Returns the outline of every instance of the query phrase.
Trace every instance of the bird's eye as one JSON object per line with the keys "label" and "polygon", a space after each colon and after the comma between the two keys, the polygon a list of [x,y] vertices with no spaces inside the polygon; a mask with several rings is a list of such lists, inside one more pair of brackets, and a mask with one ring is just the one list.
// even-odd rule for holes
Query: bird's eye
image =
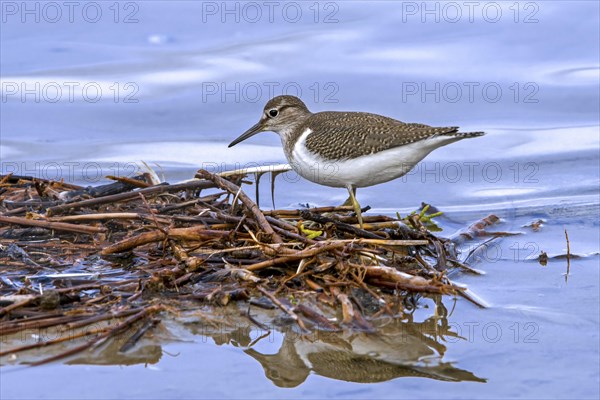
{"label": "bird's eye", "polygon": [[277,109],[270,109],[268,113],[270,117],[274,117],[273,118],[277,116],[279,112],[278,111]]}

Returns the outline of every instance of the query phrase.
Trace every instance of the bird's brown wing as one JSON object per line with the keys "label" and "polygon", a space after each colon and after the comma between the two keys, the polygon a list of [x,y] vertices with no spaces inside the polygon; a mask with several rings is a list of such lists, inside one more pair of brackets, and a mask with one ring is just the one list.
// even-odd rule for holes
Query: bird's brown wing
{"label": "bird's brown wing", "polygon": [[414,123],[406,123],[390,118],[374,114],[350,112],[323,112],[314,114],[303,124],[302,131],[309,127],[313,132],[306,139],[306,146],[311,152],[315,152],[328,159],[351,159],[423,140],[433,136],[451,134],[457,132],[458,127],[432,127],[427,125]]}

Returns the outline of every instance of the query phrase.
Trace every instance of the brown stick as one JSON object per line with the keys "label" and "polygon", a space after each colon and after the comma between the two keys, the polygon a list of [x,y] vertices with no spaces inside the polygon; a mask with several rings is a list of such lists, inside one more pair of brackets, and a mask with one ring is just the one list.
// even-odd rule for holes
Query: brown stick
{"label": "brown stick", "polygon": [[269,216],[265,214],[265,216],[266,220],[272,225],[280,227],[279,228],[287,230],[291,232],[298,233],[298,228],[292,224],[282,219],[280,219]]}
{"label": "brown stick", "polygon": [[250,265],[245,268],[251,271],[255,271],[279,264],[304,258],[313,256],[323,252],[343,247],[347,244],[338,242],[324,245],[316,247],[312,247],[295,253],[265,261]]}
{"label": "brown stick", "polygon": [[237,185],[205,170],[201,169],[196,174],[215,183],[220,188],[229,192],[235,196],[239,194],[239,198],[247,209],[252,213],[261,229],[267,234],[271,236],[273,243],[282,243],[283,241],[279,235],[275,232],[256,203],[249,198]]}
{"label": "brown stick", "polygon": [[109,175],[106,178],[130,185],[140,188],[145,188],[149,187],[153,185],[141,180],[129,178],[130,177],[120,177]]}
{"label": "brown stick", "polygon": [[19,181],[43,182],[50,184],[57,184],[64,188],[75,190],[84,188],[81,186],[67,183],[62,181],[58,181],[40,178],[38,178],[31,176],[14,175],[13,173],[9,173],[7,179],[5,174],[4,176],[0,175],[8,181],[14,181],[15,184]]}
{"label": "brown stick", "polygon": [[202,189],[214,187],[214,183],[204,180],[196,180],[179,184],[169,185],[158,185],[136,191],[121,193],[113,195],[96,198],[50,207],[46,211],[46,215],[49,216],[66,211],[109,203],[120,201],[127,201],[139,198],[139,193],[142,193],[143,195],[156,194],[192,189]]}
{"label": "brown stick", "polygon": [[487,235],[485,229],[499,221],[499,218],[495,215],[491,214],[484,218],[483,218],[464,229],[462,229],[450,236],[449,240],[450,240],[457,245],[460,245],[467,241],[472,240],[477,237],[483,236]]}
{"label": "brown stick", "polygon": [[[308,238],[304,236],[294,233],[285,229],[281,228],[275,224],[273,224],[273,229],[279,233],[283,236],[289,238],[293,240],[296,240],[302,243],[313,244],[318,242],[316,241]],[[267,218],[271,218],[273,217],[269,217]]]}
{"label": "brown stick", "polygon": [[12,172],[4,176],[0,179],[0,185],[2,185],[6,183],[11,177],[13,174]]}
{"label": "brown stick", "polygon": [[[365,222],[365,226],[367,226],[379,229],[388,227],[391,228],[396,228],[398,224],[398,220],[387,216],[381,215],[370,215],[366,216],[363,216],[363,222]],[[358,225],[358,220],[356,216],[352,216],[336,215],[336,219],[340,222]]]}
{"label": "brown stick", "polygon": [[567,246],[567,252],[566,256],[567,262],[567,269],[565,277],[565,282],[566,280],[567,282],[570,271],[570,264],[571,256],[570,247],[570,243],[568,233],[566,228],[565,231],[565,235]]}
{"label": "brown stick", "polygon": [[119,219],[135,219],[142,218],[142,214],[137,213],[125,212],[120,212],[116,213],[105,213],[87,214],[73,215],[58,217],[49,218],[49,221],[56,222],[83,221],[96,220]]}
{"label": "brown stick", "polygon": [[108,231],[103,227],[94,227],[58,222],[53,222],[42,220],[37,220],[20,217],[14,217],[0,216],[0,223],[13,224],[24,226],[42,227],[43,228],[61,231],[90,234],[102,233]]}
{"label": "brown stick", "polygon": [[172,211],[187,207],[196,204],[200,202],[211,202],[217,199],[228,192],[219,192],[205,196],[188,201],[181,202],[181,203],[172,204],[162,207],[158,209],[158,213],[163,213]]}
{"label": "brown stick", "polygon": [[151,213],[139,213],[123,212],[121,213],[108,213],[86,214],[73,215],[58,217],[52,217],[48,218],[48,221],[55,222],[66,222],[89,221],[120,220],[136,220],[134,219],[157,221],[168,225],[172,219],[168,216],[162,216]]}
{"label": "brown stick", "polygon": [[425,278],[417,276],[413,276],[399,271],[391,267],[379,266],[370,266],[366,268],[366,277],[393,282],[398,288],[423,292],[446,293],[453,292],[453,287],[449,285],[441,284]]}
{"label": "brown stick", "polygon": [[353,206],[327,206],[325,207],[321,207],[311,208],[300,210],[278,210],[264,211],[265,215],[273,216],[281,218],[290,217],[298,217],[302,211],[306,211],[316,213],[336,212],[337,211],[342,212],[355,210]]}
{"label": "brown stick", "polygon": [[352,225],[340,222],[334,219],[326,217],[322,215],[307,211],[308,210],[300,210],[300,216],[304,219],[311,220],[322,224],[329,223],[333,223],[339,231],[347,232],[359,237],[374,239],[383,239],[380,235],[355,227]]}
{"label": "brown stick", "polygon": [[139,246],[146,244],[164,240],[168,237],[172,239],[197,240],[206,240],[227,237],[230,232],[222,231],[208,230],[202,226],[195,226],[197,227],[181,228],[175,228],[168,230],[166,235],[163,231],[156,230],[149,232],[143,233],[134,237],[125,239],[107,247],[101,251],[101,255],[106,255],[126,251]]}
{"label": "brown stick", "polygon": [[362,238],[358,239],[329,239],[327,243],[346,243],[367,244],[371,244],[383,246],[393,247],[420,246],[429,244],[429,240],[423,240],[401,239],[397,240],[391,239],[369,239]]}
{"label": "brown stick", "polygon": [[0,309],[0,316],[1,316],[21,307],[23,307],[31,303],[39,297],[35,296],[34,297],[28,298],[19,302],[16,302]]}

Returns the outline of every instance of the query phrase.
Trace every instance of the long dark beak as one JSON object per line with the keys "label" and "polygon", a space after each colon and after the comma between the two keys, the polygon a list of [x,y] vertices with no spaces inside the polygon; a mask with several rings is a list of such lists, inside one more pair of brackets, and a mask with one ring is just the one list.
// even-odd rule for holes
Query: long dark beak
{"label": "long dark beak", "polygon": [[228,146],[229,148],[263,131],[263,128],[262,121],[259,121],[258,123],[253,126],[237,138],[231,142]]}

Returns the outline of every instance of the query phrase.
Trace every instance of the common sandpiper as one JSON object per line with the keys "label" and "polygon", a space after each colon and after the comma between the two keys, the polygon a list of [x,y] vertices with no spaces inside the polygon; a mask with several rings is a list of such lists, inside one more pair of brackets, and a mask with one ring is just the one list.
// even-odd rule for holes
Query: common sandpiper
{"label": "common sandpiper", "polygon": [[419,162],[435,149],[460,140],[484,135],[484,132],[458,133],[458,127],[434,127],[418,123],[406,123],[384,116],[363,112],[335,112],[331,111],[311,113],[303,102],[297,96],[283,95],[272,98],[266,103],[260,121],[230,143],[229,148],[263,131],[274,131],[280,136],[286,158],[293,169],[302,177],[318,184],[333,187],[343,187],[347,189],[361,228],[363,224],[360,206],[355,197],[356,188],[370,186],[386,182],[405,175]]}

